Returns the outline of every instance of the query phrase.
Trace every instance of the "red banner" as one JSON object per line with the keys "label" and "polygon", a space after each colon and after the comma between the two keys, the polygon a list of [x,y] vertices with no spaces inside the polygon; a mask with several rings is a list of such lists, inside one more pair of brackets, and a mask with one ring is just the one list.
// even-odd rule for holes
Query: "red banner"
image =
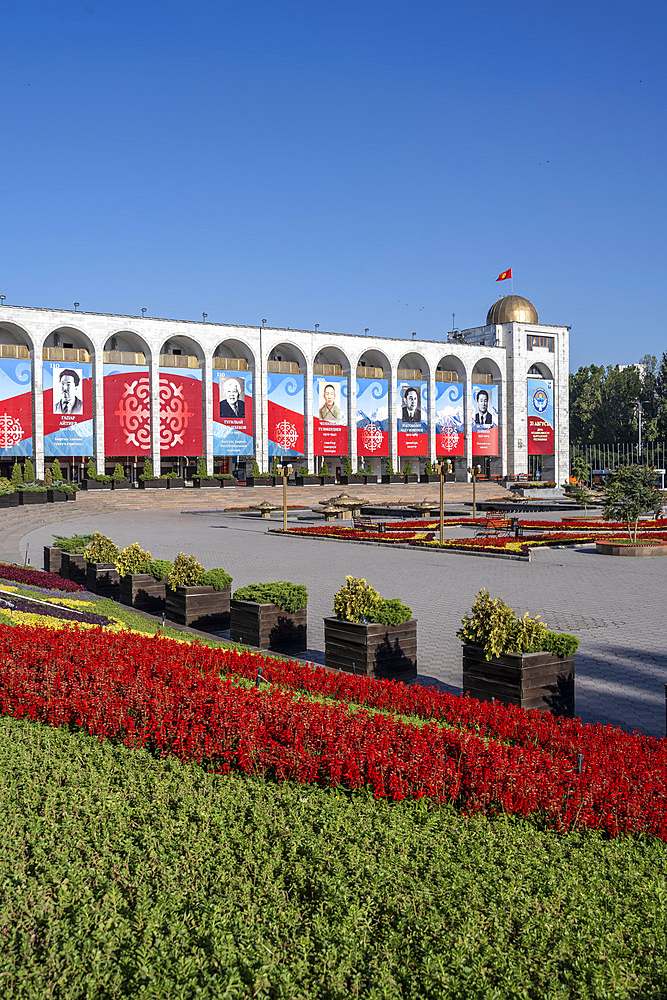
{"label": "red banner", "polygon": [[273,454],[295,454],[300,455],[304,454],[304,415],[273,402],[269,398],[268,403],[268,438],[274,445]]}
{"label": "red banner", "polygon": [[382,430],[378,424],[368,422],[365,426],[357,428],[357,452],[359,456],[370,457],[388,457],[389,453],[389,435],[386,430]]}
{"label": "red banner", "polygon": [[202,378],[200,369],[185,370],[165,368],[160,370],[160,451],[162,455],[181,456],[192,456],[201,455],[203,450],[202,399]]}
{"label": "red banner", "polygon": [[130,455],[149,455],[151,448],[151,415],[150,382],[148,368],[144,366],[124,367],[106,364],[104,368],[105,434],[105,451],[107,455],[125,456]]}
{"label": "red banner", "polygon": [[550,455],[554,453],[554,430],[548,421],[542,418],[533,416],[528,416],[528,455]]}
{"label": "red banner", "polygon": [[398,454],[401,456],[428,456],[428,437],[427,433],[398,431]]}
{"label": "red banner", "polygon": [[348,433],[347,426],[333,424],[314,416],[313,422],[314,432],[313,438],[314,444],[313,450],[316,455],[344,456],[348,455]]}

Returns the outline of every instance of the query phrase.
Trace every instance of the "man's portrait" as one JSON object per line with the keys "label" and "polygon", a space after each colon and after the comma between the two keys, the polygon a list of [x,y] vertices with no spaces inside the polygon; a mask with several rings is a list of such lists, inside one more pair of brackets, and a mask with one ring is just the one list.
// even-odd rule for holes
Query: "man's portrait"
{"label": "man's portrait", "polygon": [[337,403],[337,387],[331,383],[326,383],[324,386],[320,385],[320,397],[319,418],[321,420],[336,423],[341,423],[341,413],[339,405]]}
{"label": "man's portrait", "polygon": [[419,391],[414,387],[407,386],[402,391],[402,419],[403,423],[418,423],[422,420]]}
{"label": "man's portrait", "polygon": [[489,410],[489,393],[486,389],[481,389],[477,392],[476,399],[477,409],[474,415],[474,424],[481,425],[492,426],[494,422],[493,415]]}
{"label": "man's portrait", "polygon": [[228,378],[221,384],[220,418],[245,418],[245,380],[242,378]]}
{"label": "man's portrait", "polygon": [[54,377],[53,413],[71,414],[83,414],[83,402],[81,396],[82,373],[80,369],[66,368],[58,373],[57,382]]}

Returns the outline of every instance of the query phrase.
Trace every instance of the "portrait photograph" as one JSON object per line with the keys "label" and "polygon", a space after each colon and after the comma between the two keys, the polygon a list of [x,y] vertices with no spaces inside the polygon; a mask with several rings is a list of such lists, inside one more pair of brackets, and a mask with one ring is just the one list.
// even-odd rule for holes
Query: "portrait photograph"
{"label": "portrait photograph", "polygon": [[336,424],[346,423],[346,416],[343,412],[340,396],[340,385],[337,383],[321,381],[318,386],[318,415],[320,420]]}
{"label": "portrait photograph", "polygon": [[494,414],[491,408],[492,400],[490,391],[483,388],[476,391],[475,398],[475,409],[473,419],[474,425],[480,427],[484,426],[491,427],[495,424]]}
{"label": "portrait photograph", "polygon": [[420,390],[412,386],[406,386],[402,388],[402,423],[421,423],[422,419]]}
{"label": "portrait photograph", "polygon": [[245,378],[233,376],[222,379],[220,385],[220,418],[237,419],[245,419]]}
{"label": "portrait photograph", "polygon": [[83,385],[83,369],[67,367],[62,369],[53,367],[53,414],[83,414],[83,401],[82,397]]}

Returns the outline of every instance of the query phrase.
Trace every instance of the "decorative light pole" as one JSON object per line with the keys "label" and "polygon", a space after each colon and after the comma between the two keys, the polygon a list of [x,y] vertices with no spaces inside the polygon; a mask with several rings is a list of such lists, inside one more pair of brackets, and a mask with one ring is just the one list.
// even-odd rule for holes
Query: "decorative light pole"
{"label": "decorative light pole", "polygon": [[287,531],[287,479],[292,471],[292,465],[283,465],[281,471],[283,483],[282,482],[283,492],[283,530]]}
{"label": "decorative light pole", "polygon": [[472,476],[473,490],[473,520],[477,519],[476,518],[476,477],[481,471],[481,467],[482,466],[478,465],[473,467],[468,467],[467,472]]}
{"label": "decorative light pole", "polygon": [[444,540],[444,480],[445,474],[451,474],[452,470],[452,461],[448,459],[445,461],[436,462],[436,469],[439,475],[440,481],[440,543],[442,544]]}

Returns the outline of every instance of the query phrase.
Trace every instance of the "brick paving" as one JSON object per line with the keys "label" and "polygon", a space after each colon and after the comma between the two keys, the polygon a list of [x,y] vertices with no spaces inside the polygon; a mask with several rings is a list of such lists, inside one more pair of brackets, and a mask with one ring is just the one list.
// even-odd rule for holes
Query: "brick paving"
{"label": "brick paving", "polygon": [[[222,566],[234,576],[234,587],[270,579],[289,579],[309,586],[309,658],[323,661],[323,617],[331,613],[333,594],[348,574],[366,577],[384,596],[398,596],[411,606],[419,622],[418,631],[420,680],[458,693],[461,683],[461,644],[454,634],[479,589],[485,585],[493,595],[500,595],[519,613],[539,614],[550,627],[578,635],[582,643],[577,657],[576,710],[584,721],[607,723],[661,737],[665,734],[665,684],[667,680],[667,626],[665,622],[667,559],[616,559],[597,555],[593,547],[534,551],[532,563],[474,557],[449,552],[380,548],[266,534],[271,523],[255,517],[218,513],[223,508],[269,499],[277,503],[281,490],[271,487],[251,492],[242,488],[204,491],[80,493],[75,503],[2,510],[1,559],[22,562],[28,544],[32,564],[41,566],[42,545],[51,541],[52,533],[101,530],[122,545],[138,541],[157,557],[172,558],[180,550],[194,553],[206,567]],[[375,501],[437,498],[437,484],[390,487],[350,487],[349,492]],[[341,491],[337,486],[289,490],[288,504],[304,501],[310,506]],[[447,484],[447,500],[455,505],[470,499],[471,487],[466,484]],[[500,497],[504,491],[491,484],[479,484],[478,497]],[[465,529],[449,529],[448,535],[471,533]]]}

